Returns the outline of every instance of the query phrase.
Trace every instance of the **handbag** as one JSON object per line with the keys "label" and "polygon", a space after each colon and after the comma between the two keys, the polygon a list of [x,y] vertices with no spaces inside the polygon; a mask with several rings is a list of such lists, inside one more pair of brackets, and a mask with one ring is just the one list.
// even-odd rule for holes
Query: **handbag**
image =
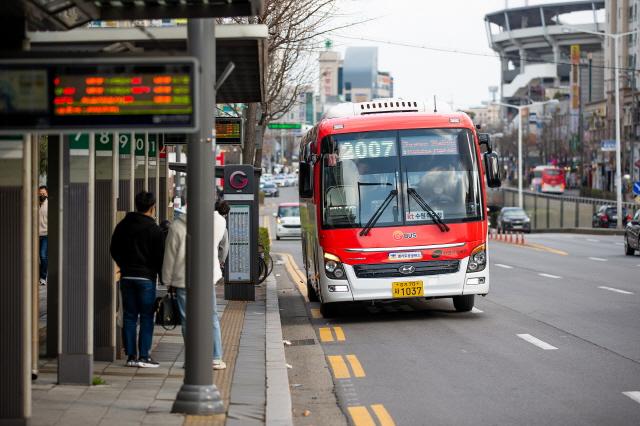
{"label": "handbag", "polygon": [[156,299],[155,322],[156,324],[161,326],[166,330],[174,330],[180,322],[180,316],[176,297],[174,292],[169,292],[164,296]]}

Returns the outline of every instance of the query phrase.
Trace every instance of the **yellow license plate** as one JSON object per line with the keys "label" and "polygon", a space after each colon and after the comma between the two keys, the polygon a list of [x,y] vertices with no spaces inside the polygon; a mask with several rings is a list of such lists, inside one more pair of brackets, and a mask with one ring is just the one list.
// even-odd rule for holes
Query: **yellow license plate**
{"label": "yellow license plate", "polygon": [[420,297],[424,297],[423,281],[418,281],[392,282],[392,298],[403,298]]}

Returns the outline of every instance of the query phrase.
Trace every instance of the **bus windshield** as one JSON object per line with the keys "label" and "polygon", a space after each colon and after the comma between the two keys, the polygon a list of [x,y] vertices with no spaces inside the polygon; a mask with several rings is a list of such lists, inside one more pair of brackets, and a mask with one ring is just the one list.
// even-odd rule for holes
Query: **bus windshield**
{"label": "bus windshield", "polygon": [[[468,129],[417,129],[408,130],[331,135],[323,144],[323,227],[328,228],[363,227],[389,197],[391,201],[384,207],[374,227],[426,224],[433,223],[433,217],[421,208],[418,199],[423,200],[445,223],[481,220],[481,197],[478,164],[473,135]],[[398,196],[389,196],[396,190]]]}

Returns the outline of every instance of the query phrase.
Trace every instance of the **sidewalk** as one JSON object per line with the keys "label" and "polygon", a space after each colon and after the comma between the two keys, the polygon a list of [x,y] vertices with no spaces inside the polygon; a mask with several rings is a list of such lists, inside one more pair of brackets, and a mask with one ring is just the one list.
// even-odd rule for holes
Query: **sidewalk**
{"label": "sidewalk", "polygon": [[168,332],[161,327],[155,327],[152,356],[161,363],[159,368],[149,369],[124,367],[124,359],[113,362],[94,362],[94,376],[105,383],[91,386],[56,385],[57,360],[41,360],[39,377],[32,385],[32,425],[123,425],[245,425],[256,424],[291,425],[291,399],[285,361],[276,284],[274,277],[269,277],[263,285],[256,287],[256,302],[224,301],[222,286],[217,289],[226,370],[213,371],[214,381],[222,396],[227,413],[216,416],[187,416],[170,413],[173,402],[183,382],[184,345],[179,327]]}

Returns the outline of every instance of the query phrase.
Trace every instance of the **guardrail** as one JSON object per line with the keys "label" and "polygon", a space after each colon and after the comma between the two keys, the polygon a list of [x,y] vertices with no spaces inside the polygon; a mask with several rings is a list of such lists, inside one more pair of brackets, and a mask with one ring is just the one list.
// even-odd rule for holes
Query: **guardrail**
{"label": "guardrail", "polygon": [[[615,205],[615,201],[609,200],[566,195],[545,194],[531,191],[523,191],[523,207],[531,219],[531,230],[589,228],[593,227],[593,218],[600,205]],[[497,189],[489,189],[487,193],[489,206],[495,209],[507,206],[517,206],[518,194],[517,188],[499,188]],[[624,202],[623,206],[631,215],[639,207],[636,203]]]}

